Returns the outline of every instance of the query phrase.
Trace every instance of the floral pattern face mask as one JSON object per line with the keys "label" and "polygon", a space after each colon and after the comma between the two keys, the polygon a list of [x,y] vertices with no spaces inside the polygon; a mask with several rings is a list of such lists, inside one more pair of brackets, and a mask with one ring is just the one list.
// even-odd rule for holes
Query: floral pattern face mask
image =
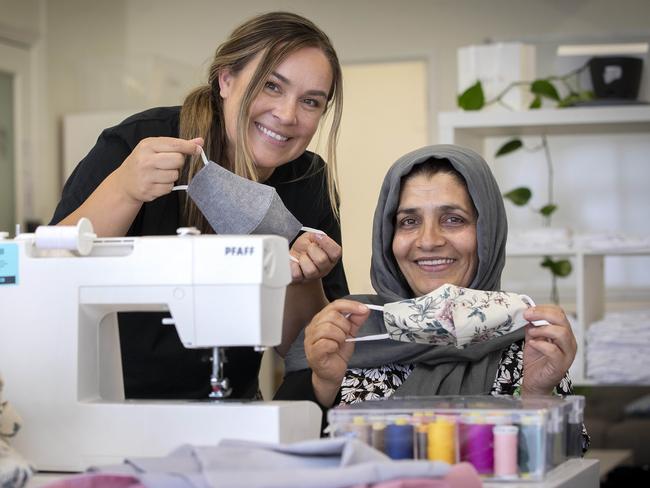
{"label": "floral pattern face mask", "polygon": [[[462,348],[472,343],[482,342],[514,331],[529,323],[523,316],[523,312],[535,303],[527,296],[508,292],[476,290],[449,284],[445,284],[425,295],[415,298],[386,304],[382,307],[369,306],[373,309],[383,311],[385,327],[388,333],[351,339],[348,341],[363,340],[375,340],[388,338],[398,341],[442,346],[451,345]],[[547,325],[547,321],[534,321],[533,325]]]}

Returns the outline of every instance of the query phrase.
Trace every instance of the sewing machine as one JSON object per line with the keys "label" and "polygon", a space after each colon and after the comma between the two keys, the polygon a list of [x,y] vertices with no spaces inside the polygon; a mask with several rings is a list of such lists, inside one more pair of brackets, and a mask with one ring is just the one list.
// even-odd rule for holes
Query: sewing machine
{"label": "sewing machine", "polygon": [[[273,442],[290,442],[319,437],[321,412],[313,402],[216,401],[228,395],[228,380],[221,377],[219,347],[231,346],[271,347],[280,343],[285,290],[290,278],[287,240],[276,236],[202,236],[187,232],[179,236],[96,239],[88,220],[82,220],[76,228],[42,227],[33,234],[19,234],[13,241],[0,234],[0,365],[5,381],[5,394],[23,418],[25,424],[12,445],[39,470],[80,471],[91,465],[118,463],[128,456],[160,456],[183,444],[214,444],[224,437]],[[175,326],[182,342],[187,348],[214,347],[212,386],[213,398],[202,401],[125,401],[116,311],[169,311],[171,316],[161,327]]]}

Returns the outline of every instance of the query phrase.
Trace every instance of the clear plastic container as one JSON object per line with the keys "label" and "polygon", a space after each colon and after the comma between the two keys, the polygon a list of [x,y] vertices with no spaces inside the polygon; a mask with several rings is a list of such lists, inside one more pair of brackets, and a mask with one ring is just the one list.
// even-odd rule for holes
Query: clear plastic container
{"label": "clear plastic container", "polygon": [[392,399],[341,406],[331,409],[328,414],[330,436],[353,436],[375,447],[394,459],[424,459],[445,461],[451,463],[470,462],[485,479],[542,481],[549,471],[570,457],[581,455],[580,441],[584,404],[584,397],[572,396],[565,398],[551,397],[471,396],[441,396]]}

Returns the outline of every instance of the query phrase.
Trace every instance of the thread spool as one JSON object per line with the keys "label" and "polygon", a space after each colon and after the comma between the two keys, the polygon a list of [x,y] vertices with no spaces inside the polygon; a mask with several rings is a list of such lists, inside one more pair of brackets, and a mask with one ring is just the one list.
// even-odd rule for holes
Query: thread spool
{"label": "thread spool", "polygon": [[566,434],[564,428],[564,419],[559,410],[553,410],[547,426],[548,433],[547,456],[547,467],[550,468],[557,466],[566,460]]}
{"label": "thread spool", "polygon": [[456,425],[453,418],[439,417],[436,421],[428,424],[428,442],[427,457],[429,460],[446,462],[452,464],[456,463]]}
{"label": "thread spool", "polygon": [[569,396],[565,396],[565,400],[571,401],[571,409],[568,415],[567,432],[566,440],[567,452],[567,457],[578,457],[582,456],[582,428],[584,404],[585,400],[583,396],[577,396],[571,395]]}
{"label": "thread spool", "polygon": [[489,423],[485,423],[482,418],[475,417],[464,419],[460,426],[460,455],[461,461],[466,461],[472,464],[479,474],[489,475],[493,473],[494,465],[494,446],[493,425]]}
{"label": "thread spool", "polygon": [[511,425],[496,425],[493,427],[494,445],[494,473],[495,477],[512,479],[517,477],[518,471],[517,457],[518,443],[518,427]]}
{"label": "thread spool", "polygon": [[363,442],[367,444],[371,444],[371,428],[370,424],[368,424],[363,416],[354,416],[350,430],[356,438]]}
{"label": "thread spool", "polygon": [[428,426],[425,424],[418,424],[415,430],[415,459],[428,459]]}
{"label": "thread spool", "polygon": [[93,244],[96,237],[90,220],[86,218],[81,218],[78,222],[76,226],[39,226],[35,232],[35,245],[40,249],[70,250],[81,256],[87,256],[92,250]]}
{"label": "thread spool", "polygon": [[408,420],[404,418],[397,418],[394,423],[386,426],[385,431],[385,451],[388,456],[393,459],[413,459],[413,426],[409,424]]}
{"label": "thread spool", "polygon": [[518,450],[518,463],[521,476],[525,478],[530,477],[538,477],[543,474],[545,467],[545,463],[544,459],[546,447],[542,419],[537,416],[523,416],[520,420]]}
{"label": "thread spool", "polygon": [[376,449],[381,452],[385,452],[385,424],[382,422],[375,422],[372,424],[371,435],[371,445]]}
{"label": "thread spool", "polygon": [[[415,459],[426,459],[426,428],[422,431],[421,427],[422,427],[425,421],[424,412],[420,411],[414,411],[410,420],[414,430],[413,441],[413,451]],[[422,439],[421,431],[424,432],[424,439]]]}

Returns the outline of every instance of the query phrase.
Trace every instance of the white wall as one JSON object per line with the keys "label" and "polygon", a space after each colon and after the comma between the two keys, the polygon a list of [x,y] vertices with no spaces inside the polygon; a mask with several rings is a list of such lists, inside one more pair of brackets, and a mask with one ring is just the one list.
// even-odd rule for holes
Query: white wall
{"label": "white wall", "polygon": [[[333,0],[326,2],[311,0],[250,0],[238,3],[210,0],[112,0],[56,0],[45,2],[47,13],[48,143],[43,164],[50,166],[60,164],[58,133],[61,116],[66,113],[102,109],[119,109],[180,102],[184,94],[203,77],[215,48],[239,22],[254,14],[275,9],[292,10],[310,17],[330,35],[343,62],[383,61],[422,59],[429,60],[429,93],[430,141],[436,142],[436,111],[454,109],[456,89],[456,47],[481,42],[487,38],[498,40],[523,39],[542,42],[562,38],[605,40],[649,32],[650,2],[643,0],[624,0],[614,3],[608,0],[541,1],[525,0],[411,0],[407,2],[384,0]],[[55,181],[42,189],[54,205],[58,189]],[[399,86],[389,96],[400,97]],[[1,4],[25,4],[18,0]]]}

